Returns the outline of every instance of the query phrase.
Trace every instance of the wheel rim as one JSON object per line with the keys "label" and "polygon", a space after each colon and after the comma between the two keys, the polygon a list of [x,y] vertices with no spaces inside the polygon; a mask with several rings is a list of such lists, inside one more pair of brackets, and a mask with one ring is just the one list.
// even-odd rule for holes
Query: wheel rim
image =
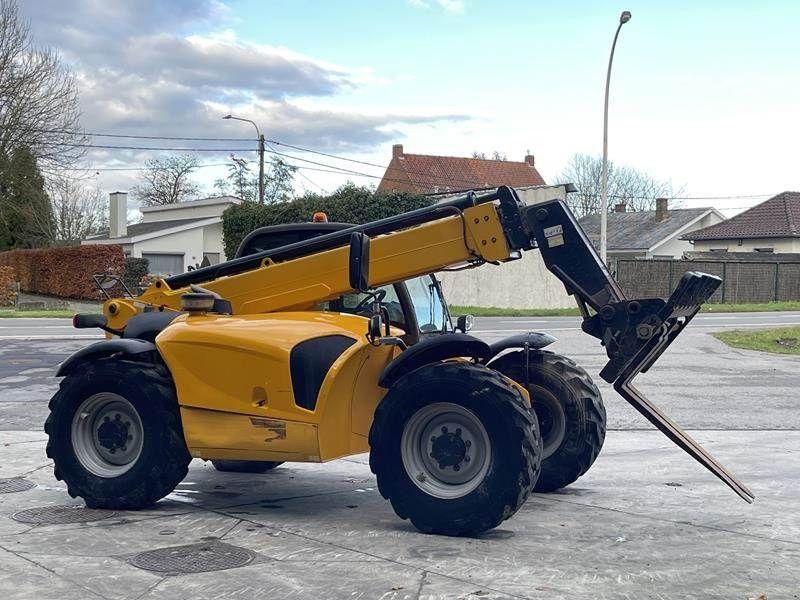
{"label": "wheel rim", "polygon": [[543,451],[542,458],[545,459],[557,451],[563,442],[566,434],[566,417],[563,407],[556,397],[548,389],[531,385],[529,389],[533,409],[539,421],[540,434],[542,439]]}
{"label": "wheel rim", "polygon": [[91,396],[83,401],[73,417],[71,431],[72,447],[77,458],[83,467],[95,475],[106,478],[116,477],[128,471],[136,462],[141,454],[143,443],[143,427],[138,413],[131,403],[120,395],[108,392],[102,392]]}
{"label": "wheel rim", "polygon": [[443,402],[428,405],[420,409],[408,420],[401,437],[401,457],[407,473],[416,486],[429,495],[444,499],[453,499],[467,495],[480,485],[489,469],[491,456],[491,443],[483,423],[472,411],[456,404]]}

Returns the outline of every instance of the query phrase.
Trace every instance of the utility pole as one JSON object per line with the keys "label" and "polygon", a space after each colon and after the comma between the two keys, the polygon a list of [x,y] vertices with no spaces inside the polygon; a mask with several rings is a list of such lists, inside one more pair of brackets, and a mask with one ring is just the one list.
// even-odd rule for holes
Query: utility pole
{"label": "utility pole", "polygon": [[259,155],[259,165],[258,188],[259,203],[264,204],[264,164],[265,142],[264,134],[259,133],[259,147],[258,151]]}
{"label": "utility pole", "polygon": [[631,18],[631,13],[628,11],[623,11],[620,16],[619,24],[614,37],[609,58],[605,91],[602,165],[601,188],[600,225],[600,257],[604,264],[607,260],[607,241],[608,197],[607,190],[608,168],[607,169],[608,120],[609,87],[610,83],[611,71],[615,48],[622,25],[628,22]]}
{"label": "utility pole", "polygon": [[259,165],[258,190],[258,200],[262,205],[264,202],[264,163],[265,141],[264,135],[260,131],[257,125],[254,121],[229,114],[221,118],[227,120],[231,119],[251,123],[255,128],[257,133]]}

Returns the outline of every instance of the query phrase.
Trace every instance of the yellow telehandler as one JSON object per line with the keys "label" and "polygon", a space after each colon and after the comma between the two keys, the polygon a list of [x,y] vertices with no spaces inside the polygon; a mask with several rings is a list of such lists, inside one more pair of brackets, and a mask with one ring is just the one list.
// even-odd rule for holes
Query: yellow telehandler
{"label": "yellow telehandler", "polygon": [[604,442],[606,417],[600,393],[586,372],[570,360],[542,349],[555,339],[543,332],[516,335],[490,345],[468,334],[471,317],[461,316],[453,324],[434,273],[443,270],[504,263],[538,247],[547,266],[575,297],[583,315],[583,331],[601,340],[610,358],[600,375],[658,428],[746,500],[753,501],[749,491],[630,384],[634,377],[652,365],[720,284],[718,277],[687,272],[669,299],[626,299],[562,200],[526,206],[509,186],[488,194],[472,193],[428,207],[357,226],[315,222],[258,229],[246,237],[233,260],[157,280],[138,297],[108,298],[100,315],[75,315],[75,327],[101,327],[108,338],[81,349],[59,366],[60,388],[50,402],[47,452],[55,464],[55,475],[91,507],[134,509],[154,504],[184,479],[191,458],[211,460],[217,469],[262,473],[286,461],[321,462],[368,451],[381,494],[422,532],[471,536],[494,527],[515,513],[533,490],[546,492],[568,485],[590,469]]}

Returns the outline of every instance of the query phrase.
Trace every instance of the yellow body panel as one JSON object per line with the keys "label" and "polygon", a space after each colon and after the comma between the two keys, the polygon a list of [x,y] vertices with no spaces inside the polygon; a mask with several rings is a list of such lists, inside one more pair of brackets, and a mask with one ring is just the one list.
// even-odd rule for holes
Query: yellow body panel
{"label": "yellow body panel", "polygon": [[[156,343],[174,379],[180,406],[186,442],[193,456],[205,458],[244,458],[254,460],[297,461],[321,461],[367,450],[365,423],[370,422],[375,408],[386,391],[375,384],[396,351],[392,345],[372,346],[366,340],[367,319],[356,315],[318,312],[284,312],[265,315],[224,316],[214,315],[182,315],[157,337]],[[355,342],[334,361],[323,382],[314,411],[296,405],[291,381],[290,356],[292,348],[302,341],[328,335],[348,336]]]}

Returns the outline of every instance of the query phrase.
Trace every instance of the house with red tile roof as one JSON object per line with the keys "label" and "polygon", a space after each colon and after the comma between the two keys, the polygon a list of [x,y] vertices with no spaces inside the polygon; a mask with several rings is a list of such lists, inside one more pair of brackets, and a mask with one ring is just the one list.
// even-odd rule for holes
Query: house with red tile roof
{"label": "house with red tile roof", "polygon": [[720,223],[688,233],[682,239],[692,241],[695,251],[718,252],[741,252],[800,253],[800,192],[786,191],[771,198],[762,203]]}
{"label": "house with red tile roof", "polygon": [[535,166],[534,156],[529,154],[521,162],[513,161],[415,154],[405,154],[401,144],[393,145],[391,161],[378,187],[378,191],[403,191],[417,193],[441,193],[489,188],[505,185],[516,187],[538,186],[546,184]]}

